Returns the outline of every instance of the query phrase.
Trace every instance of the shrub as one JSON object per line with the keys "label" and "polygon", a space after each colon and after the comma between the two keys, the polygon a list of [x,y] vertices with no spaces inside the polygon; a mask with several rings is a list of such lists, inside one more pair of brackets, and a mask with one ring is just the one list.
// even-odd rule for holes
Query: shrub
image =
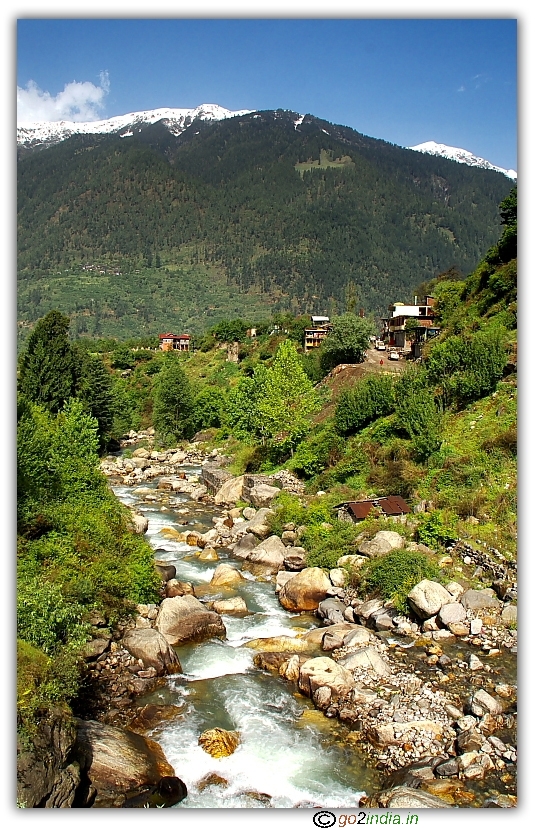
{"label": "shrub", "polygon": [[410,609],[407,600],[407,595],[417,583],[425,579],[440,580],[441,574],[437,564],[424,554],[401,549],[393,551],[382,557],[371,560],[363,565],[358,575],[360,592],[364,595],[376,592],[385,600],[392,601],[395,608],[408,615]]}
{"label": "shrub", "polygon": [[301,541],[307,550],[307,565],[330,569],[337,567],[337,562],[341,556],[355,553],[355,541],[360,532],[360,528],[357,524],[337,520],[330,512],[330,521],[326,521],[327,525],[318,524],[308,527],[303,535]]}
{"label": "shrub", "polygon": [[288,463],[288,468],[294,471],[299,475],[306,478],[310,478],[319,473],[328,466],[336,462],[342,454],[343,442],[330,426],[316,431],[299,444],[292,459]]}
{"label": "shrub", "polygon": [[340,435],[347,435],[357,432],[378,418],[393,413],[395,404],[394,378],[387,374],[377,374],[362,379],[352,388],[343,390],[338,401],[335,412],[335,428]]}
{"label": "shrub", "polygon": [[430,547],[434,547],[453,542],[457,539],[457,535],[454,529],[451,525],[443,516],[439,509],[421,516],[417,532],[418,541]]}

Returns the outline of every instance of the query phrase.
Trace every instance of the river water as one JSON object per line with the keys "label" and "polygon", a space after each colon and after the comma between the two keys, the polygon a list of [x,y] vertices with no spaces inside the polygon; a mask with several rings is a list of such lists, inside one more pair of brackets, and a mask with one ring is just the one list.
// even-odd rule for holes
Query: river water
{"label": "river water", "polygon": [[[226,640],[213,640],[175,647],[184,673],[169,677],[165,686],[139,700],[140,704],[172,705],[181,709],[177,717],[164,722],[148,734],[161,745],[169,762],[188,787],[188,796],[177,808],[357,807],[361,796],[379,788],[378,773],[366,765],[347,741],[348,728],[336,720],[328,720],[287,681],[256,668],[252,663],[256,650],[243,646],[250,640],[282,635],[292,636],[318,625],[318,619],[311,615],[288,613],[276,598],[274,583],[243,571],[246,580],[236,589],[209,593],[210,600],[238,595],[244,599],[251,614],[241,618],[223,615],[227,633]],[[175,564],[178,580],[191,582],[199,599],[204,596],[217,564],[226,562],[241,570],[243,564],[224,550],[218,550],[219,562],[199,561],[197,555],[200,550],[166,538],[159,533],[165,527],[203,532],[212,527],[212,518],[220,513],[220,509],[191,502],[186,495],[172,494],[172,505],[162,510],[162,502],[148,502],[130,487],[113,486],[116,496],[124,503],[134,506],[150,520],[146,537],[157,552],[156,558]],[[239,731],[240,743],[232,756],[214,759],[197,744],[202,731],[216,727]],[[197,784],[208,774],[215,774],[225,781],[199,789]],[[200,474],[200,467],[184,466],[180,469],[188,474]],[[156,488],[154,483],[142,484],[147,488]]]}

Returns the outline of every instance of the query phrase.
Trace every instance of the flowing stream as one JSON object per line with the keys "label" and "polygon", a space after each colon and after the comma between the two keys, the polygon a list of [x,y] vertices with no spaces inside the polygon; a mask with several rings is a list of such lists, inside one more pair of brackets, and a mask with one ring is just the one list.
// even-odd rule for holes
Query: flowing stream
{"label": "flowing stream", "polygon": [[[175,647],[184,673],[169,677],[165,686],[139,700],[141,704],[172,705],[181,708],[178,717],[162,723],[148,735],[159,742],[176,773],[188,786],[188,796],[177,808],[288,808],[300,806],[357,807],[361,795],[378,788],[378,773],[366,766],[346,740],[348,729],[336,720],[328,720],[285,680],[256,668],[252,663],[256,650],[242,646],[248,641],[280,635],[292,636],[319,624],[313,615],[292,614],[283,609],[276,596],[273,581],[266,581],[244,572],[246,579],[237,589],[210,592],[210,600],[238,595],[244,599],[251,614],[241,618],[223,615],[227,633],[226,640],[212,640]],[[147,501],[128,486],[113,486],[116,496],[126,504],[133,505],[149,519],[147,538],[157,553],[157,558],[175,564],[178,580],[192,582],[197,596],[203,598],[217,564],[226,561],[241,571],[241,563],[224,550],[218,549],[219,562],[198,561],[196,554],[201,550],[165,538],[159,532],[165,527],[203,532],[212,527],[212,518],[220,513],[217,507],[201,505],[189,500],[187,495],[173,495],[173,505],[162,510],[162,503]],[[232,756],[214,759],[198,745],[198,738],[203,731],[216,727],[239,731],[241,742]],[[198,789],[198,783],[209,774],[215,774],[223,780]],[[188,474],[200,474],[200,467],[184,466],[180,468]],[[154,489],[156,482],[143,485]]]}

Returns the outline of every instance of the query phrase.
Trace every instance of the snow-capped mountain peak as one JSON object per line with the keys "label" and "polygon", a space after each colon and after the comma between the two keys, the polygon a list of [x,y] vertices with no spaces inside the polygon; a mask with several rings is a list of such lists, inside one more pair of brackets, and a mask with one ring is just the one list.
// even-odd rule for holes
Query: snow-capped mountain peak
{"label": "snow-capped mountain peak", "polygon": [[408,148],[413,150],[443,157],[471,166],[475,166],[500,172],[512,179],[517,180],[517,172],[514,170],[509,170],[493,165],[488,161],[464,149],[437,143],[433,141],[430,141]]}
{"label": "snow-capped mountain peak", "polygon": [[169,130],[175,135],[182,133],[192,121],[198,118],[202,120],[220,120],[250,113],[251,110],[230,111],[216,104],[203,104],[193,109],[164,108],[130,113],[100,121],[83,122],[55,121],[24,123],[19,123],[17,130],[17,145],[28,147],[49,146],[60,142],[76,134],[94,134],[117,133],[126,137],[133,135],[133,129],[145,124],[152,124],[162,120],[166,121]]}

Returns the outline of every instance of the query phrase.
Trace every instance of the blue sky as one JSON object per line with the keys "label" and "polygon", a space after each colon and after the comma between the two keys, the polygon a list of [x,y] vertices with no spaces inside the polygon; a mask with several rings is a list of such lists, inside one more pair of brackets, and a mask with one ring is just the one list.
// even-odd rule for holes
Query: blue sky
{"label": "blue sky", "polygon": [[214,102],[230,109],[290,109],[353,127],[360,132],[407,147],[431,140],[465,148],[501,167],[517,169],[517,86],[516,21],[512,19],[394,19],[295,19],[213,19],[126,19],[19,19],[17,26],[17,85],[22,88],[26,118],[92,120],[158,107],[192,107]]}

